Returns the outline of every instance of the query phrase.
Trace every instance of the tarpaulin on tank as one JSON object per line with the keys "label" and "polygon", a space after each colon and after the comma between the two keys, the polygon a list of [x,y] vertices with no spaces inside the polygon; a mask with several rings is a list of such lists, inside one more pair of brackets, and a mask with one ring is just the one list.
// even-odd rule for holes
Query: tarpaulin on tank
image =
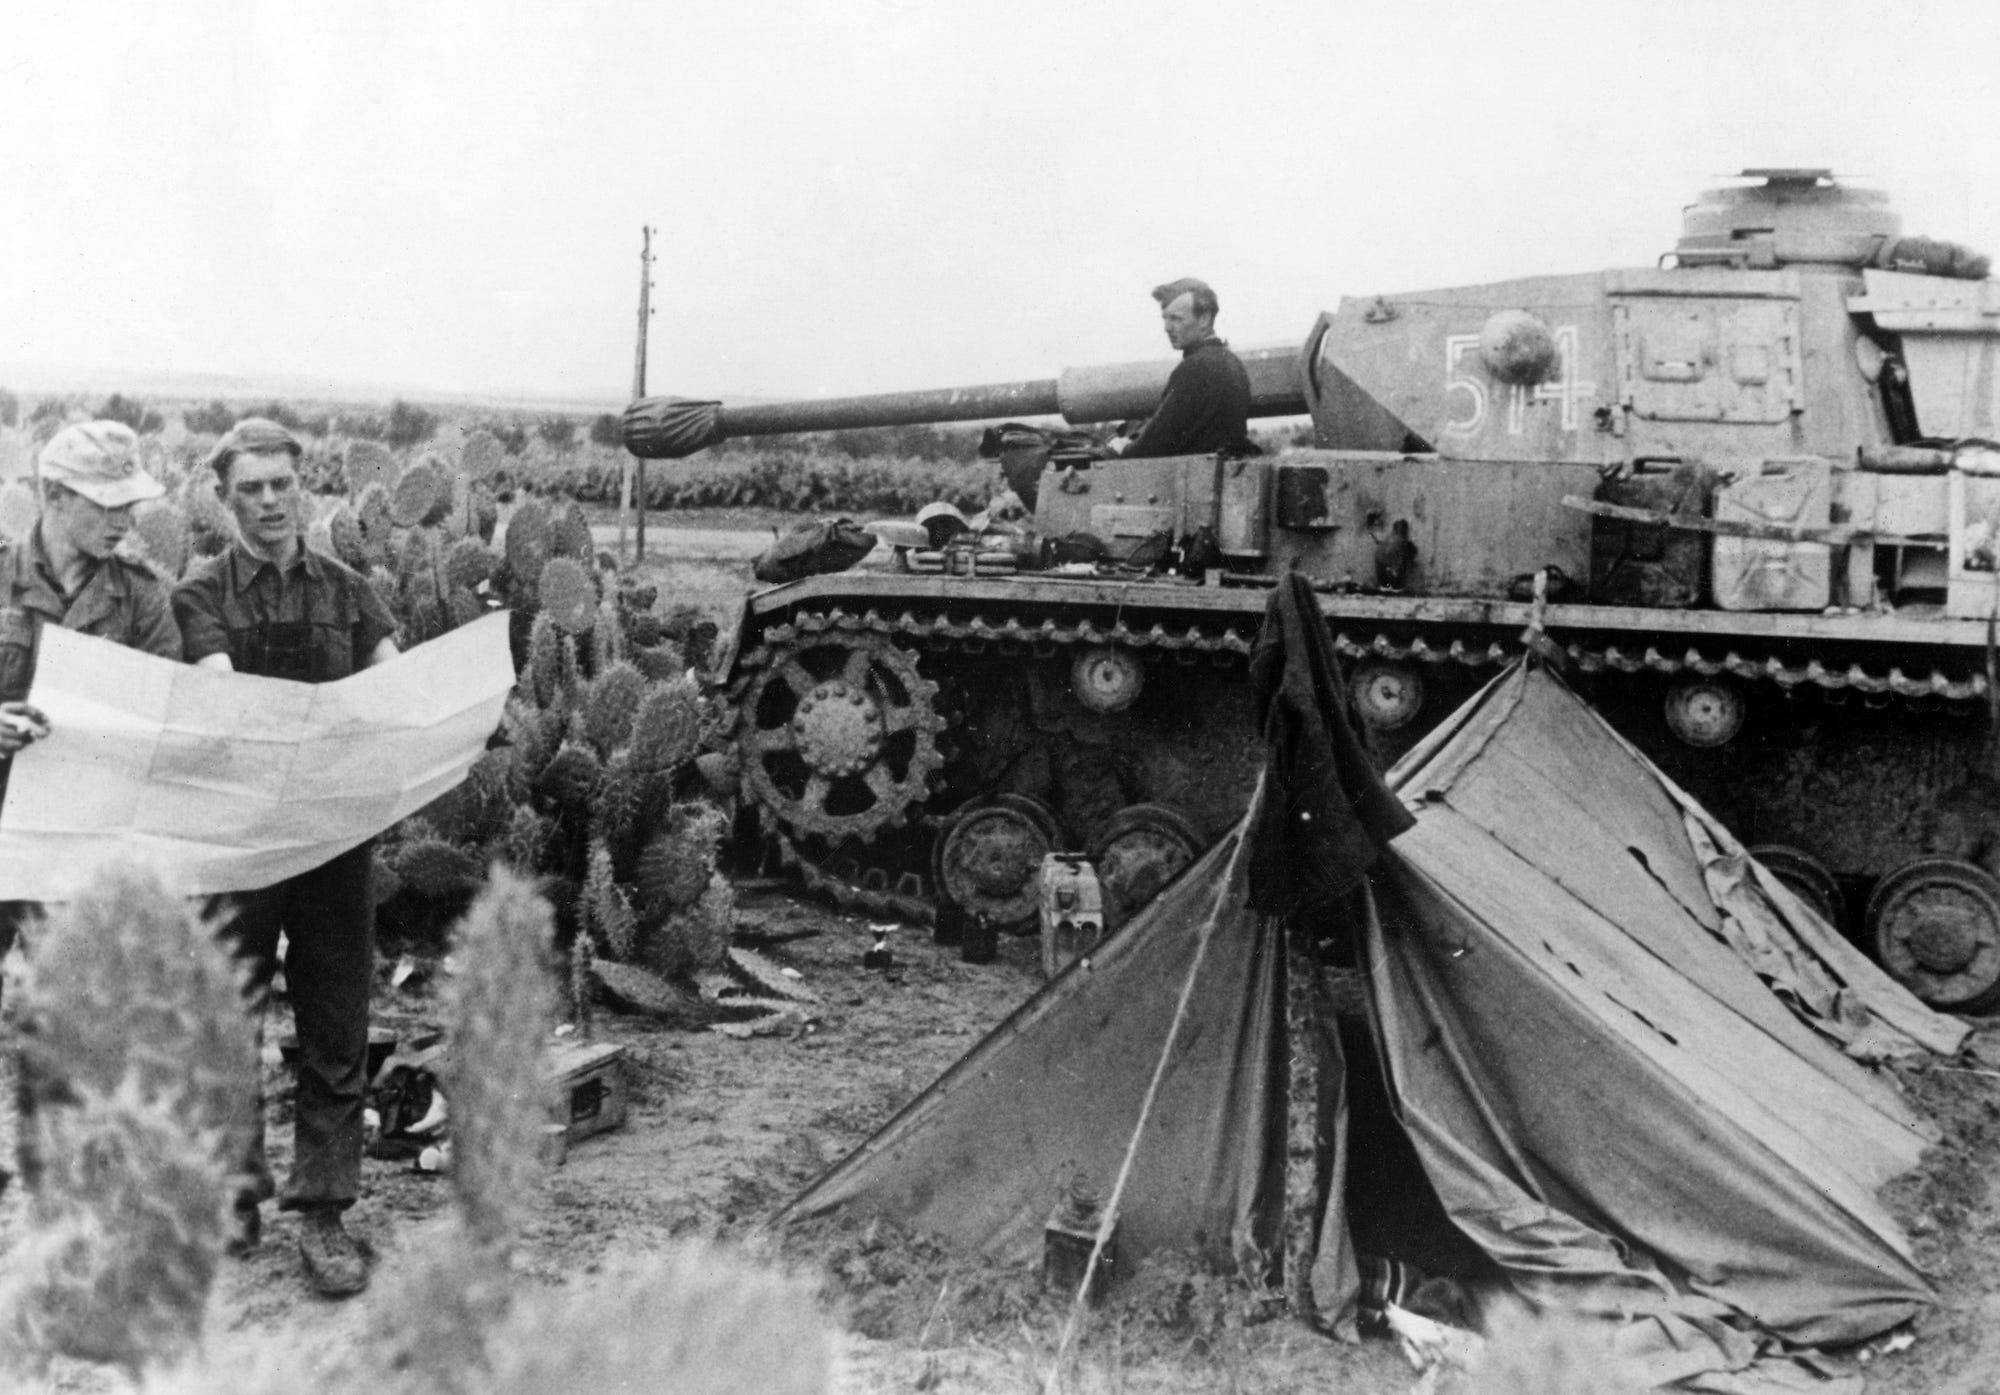
{"label": "tarpaulin on tank", "polygon": [[[1965,1029],[1924,1009],[1746,862],[1732,841],[1554,677],[1539,669],[1513,669],[1497,679],[1400,763],[1390,782],[1417,818],[1370,873],[1375,914],[1362,913],[1371,1012],[1394,1106],[1450,1219],[1500,1266],[1515,1291],[1535,1301],[1561,1296],[1623,1322],[1619,1345],[1658,1384],[1733,1371],[1734,1389],[1779,1388],[1772,1338],[1829,1345],[1879,1334],[1933,1301],[1903,1237],[1872,1191],[1918,1160],[1924,1129],[1890,1084],[1857,1058],[1955,1048]],[[786,1208],[793,1217],[854,1208],[1017,1260],[1034,1258],[1064,1164],[1081,1163],[1105,1187],[1125,1146],[1202,925],[1216,928],[1161,1109],[1147,1129],[1122,1216],[1120,1265],[1164,1245],[1275,1255],[1284,1037],[1278,1026],[1276,934],[1227,879],[1233,836],[1194,866],[1086,967],[1057,978],[874,1137]],[[1350,1290],[1313,1295],[1336,1321],[1355,1297]],[[1338,1196],[1320,1230],[1330,1249],[1344,1232]]]}

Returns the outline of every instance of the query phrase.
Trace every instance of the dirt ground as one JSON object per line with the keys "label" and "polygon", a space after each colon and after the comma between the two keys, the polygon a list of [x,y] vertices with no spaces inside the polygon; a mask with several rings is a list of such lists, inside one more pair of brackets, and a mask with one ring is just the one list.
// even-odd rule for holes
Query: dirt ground
{"label": "dirt ground", "polygon": [[[711,1238],[769,1254],[779,1247],[757,1224],[788,1196],[878,1127],[1034,990],[1040,981],[1034,940],[1003,939],[998,962],[974,966],[922,930],[899,926],[888,935],[897,963],[888,973],[862,967],[872,936],[866,922],[768,885],[744,886],[738,937],[793,970],[821,999],[812,1023],[791,1035],[747,1039],[680,1030],[599,1009],[591,1036],[627,1048],[631,1099],[625,1127],[578,1143],[547,1179],[518,1261],[527,1281],[551,1284],[600,1271],[622,1257]],[[1013,1395],[1041,1389],[1060,1327],[1063,1307],[1028,1275],[986,1270],[880,1228],[819,1236],[801,1255],[822,1272],[827,1305],[844,1327],[837,1376],[841,1390]],[[1961,1057],[1903,1073],[1906,1086],[1938,1122],[1943,1136],[1918,1172],[1894,1185],[1889,1198],[1939,1287],[1941,1307],[1915,1325],[1912,1343],[1879,1343],[1867,1354],[1868,1390],[1879,1395],[2000,1395],[2000,1102],[2000,1021],[1985,1023]],[[1075,1389],[1140,1392],[1224,1389],[1255,1393],[1337,1389],[1355,1395],[1410,1391],[1416,1375],[1386,1339],[1346,1347],[1287,1319],[1261,1320],[1254,1296],[1169,1273],[1131,1294],[1096,1322]],[[320,1361],[367,1340],[373,1309],[447,1228],[448,1184],[405,1163],[369,1160],[352,1225],[378,1256],[371,1292],[341,1304],[309,1296],[299,1279],[292,1221],[272,1216],[259,1252],[226,1264],[212,1304],[207,1352],[223,1363],[279,1348]],[[402,986],[391,986],[396,946],[384,947],[376,1020],[408,1040],[437,1027],[442,964],[425,954]],[[724,607],[737,572],[706,564],[698,571],[657,566],[670,595]],[[267,1062],[274,1160],[282,1174],[289,1132],[286,1074],[273,1049]],[[64,1390],[122,1389],[121,1380],[100,1370],[69,1367],[60,1374]],[[20,1201],[0,1199],[0,1250],[19,1232]],[[11,1147],[12,1118],[0,1103],[0,1143]]]}
{"label": "dirt ground", "polygon": [[[740,936],[798,974],[822,1000],[812,1024],[794,1035],[741,1040],[599,1011],[591,1034],[627,1048],[632,1105],[624,1128],[579,1142],[548,1177],[518,1262],[526,1281],[553,1284],[674,1243],[713,1238],[772,1254],[779,1247],[757,1225],[779,1203],[874,1130],[1037,987],[1034,940],[1004,939],[997,962],[973,966],[920,930],[899,927],[888,936],[897,964],[885,973],[861,965],[873,938],[865,922],[769,887],[743,896]],[[931,1390],[1001,1395],[1038,1390],[1061,1328],[1062,1306],[1026,1273],[993,1272],[881,1228],[818,1237],[796,1257],[822,1268],[828,1305],[844,1327],[839,1387],[856,1392]],[[1923,1167],[1890,1191],[1943,1298],[1904,1350],[1870,1357],[1868,1390],[1883,1395],[1980,1395],[2000,1391],[2000,1085],[2000,1023],[1988,1023],[1960,1058],[1904,1074],[1908,1086],[1945,1132]],[[1168,1293],[1157,1285],[1118,1304],[1094,1328],[1080,1388],[1135,1391],[1339,1389],[1361,1395],[1409,1391],[1416,1377],[1386,1339],[1345,1347],[1287,1319],[1251,1322],[1242,1292]],[[211,1307],[208,1353],[224,1363],[277,1349],[328,1362],[370,1332],[372,1307],[446,1229],[449,1185],[405,1163],[370,1160],[352,1225],[378,1256],[372,1291],[344,1304],[315,1299],[300,1284],[290,1218],[272,1217],[259,1252],[226,1265]],[[385,954],[376,1019],[408,1040],[436,1027],[440,965],[427,959],[400,989],[387,985],[394,961]],[[267,1062],[274,1160],[283,1169],[288,1131],[287,1072],[271,1049]],[[59,1386],[74,1390],[122,1388],[108,1373],[68,1367]],[[19,1226],[19,1198],[0,1205],[0,1247]]]}

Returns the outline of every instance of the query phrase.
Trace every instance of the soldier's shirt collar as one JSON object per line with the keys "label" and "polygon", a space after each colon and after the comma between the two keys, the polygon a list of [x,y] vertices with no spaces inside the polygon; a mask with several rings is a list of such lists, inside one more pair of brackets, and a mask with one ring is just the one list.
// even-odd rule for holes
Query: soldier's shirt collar
{"label": "soldier's shirt collar", "polygon": [[301,545],[292,562],[283,569],[252,552],[239,541],[232,545],[230,557],[234,580],[238,588],[245,588],[251,585],[262,571],[268,568],[283,575],[293,573],[303,568],[308,577],[316,581],[322,577],[322,567],[316,554],[301,539]]}

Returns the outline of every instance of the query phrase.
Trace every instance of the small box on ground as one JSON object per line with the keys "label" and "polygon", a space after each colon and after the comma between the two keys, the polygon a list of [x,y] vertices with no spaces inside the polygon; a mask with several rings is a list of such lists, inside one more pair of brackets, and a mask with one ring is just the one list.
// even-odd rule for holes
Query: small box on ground
{"label": "small box on ground", "polygon": [[[1046,1225],[1043,1270],[1043,1286],[1060,1291],[1072,1299],[1083,1283],[1096,1238],[1095,1221],[1080,1225],[1063,1214],[1064,1208],[1059,1207]],[[1115,1270],[1117,1229],[1115,1223],[1090,1281],[1086,1302],[1093,1307],[1101,1302],[1113,1279]]]}
{"label": "small box on ground", "polygon": [[563,1138],[568,1145],[598,1133],[622,1126],[629,1106],[625,1047],[614,1043],[563,1043],[551,1050],[549,1073],[554,1090],[552,1121],[562,1128]]}
{"label": "small box on ground", "polygon": [[1101,884],[1089,859],[1080,853],[1052,852],[1044,856],[1040,873],[1039,916],[1044,977],[1053,978],[1076,957],[1093,952],[1105,935]]}

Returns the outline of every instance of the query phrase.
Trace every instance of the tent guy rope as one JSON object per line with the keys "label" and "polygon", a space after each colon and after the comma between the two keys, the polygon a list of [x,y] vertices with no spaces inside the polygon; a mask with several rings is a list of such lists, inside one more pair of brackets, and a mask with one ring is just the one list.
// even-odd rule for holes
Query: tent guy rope
{"label": "tent guy rope", "polygon": [[[1120,1204],[1191,1001],[1193,990],[1225,903],[1219,898],[1205,919],[1167,1031],[1114,1184],[1102,1212],[1093,1245],[1075,1295],[1044,1390],[1055,1388],[1087,1308],[1087,1298],[1117,1219]],[[1245,818],[1222,880],[1225,886],[1235,885],[1256,821]],[[1259,809],[1268,789],[1268,765],[1260,774],[1247,807],[1252,811]]]}

